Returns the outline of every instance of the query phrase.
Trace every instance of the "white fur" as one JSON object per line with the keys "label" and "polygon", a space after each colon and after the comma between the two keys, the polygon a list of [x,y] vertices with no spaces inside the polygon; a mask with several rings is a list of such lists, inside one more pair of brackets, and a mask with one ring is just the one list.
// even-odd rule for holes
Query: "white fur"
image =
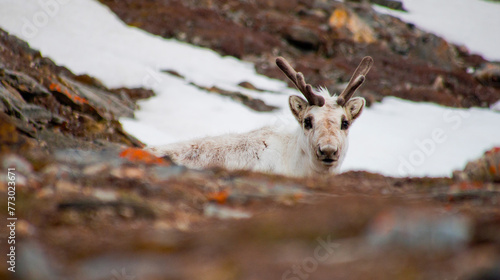
{"label": "white fur", "polygon": [[[167,156],[177,163],[195,169],[222,167],[231,170],[249,170],[298,177],[311,176],[317,174],[337,174],[348,150],[348,130],[341,130],[341,121],[343,115],[351,122],[361,114],[365,101],[361,98],[351,98],[344,108],[336,104],[336,96],[330,97],[327,90],[322,89],[318,92],[325,97],[326,104],[321,107],[308,105],[306,101],[296,96],[290,97],[290,107],[300,104],[301,109],[297,111],[292,110],[300,125],[295,131],[289,132],[273,127],[266,127],[243,134],[230,134],[199,139],[162,146],[146,148],[156,156]],[[319,159],[318,147],[337,147],[336,161],[327,163]],[[304,128],[304,118],[313,116],[313,128],[308,130]]]}

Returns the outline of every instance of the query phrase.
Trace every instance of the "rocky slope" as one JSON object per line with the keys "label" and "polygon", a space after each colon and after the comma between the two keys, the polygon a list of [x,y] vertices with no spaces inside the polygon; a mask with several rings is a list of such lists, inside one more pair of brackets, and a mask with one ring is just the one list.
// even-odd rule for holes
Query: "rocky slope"
{"label": "rocky slope", "polygon": [[[107,5],[126,23],[167,38],[174,38],[197,45],[213,49],[224,55],[230,55],[255,63],[258,72],[276,78],[282,77],[274,65],[275,56],[281,55],[293,62],[312,84],[326,86],[334,92],[339,92],[362,57],[368,54],[374,58],[375,64],[368,77],[368,81],[359,93],[371,102],[379,100],[385,96],[395,96],[416,101],[430,101],[449,106],[464,107],[477,106],[486,107],[500,99],[500,66],[485,61],[482,57],[469,53],[465,47],[452,45],[436,35],[430,34],[390,16],[376,13],[366,1],[347,1],[343,3],[330,0],[289,0],[267,1],[207,0],[171,1],[99,0]],[[394,7],[398,7],[397,1],[373,1]]]}
{"label": "rocky slope", "polygon": [[39,52],[31,49],[26,43],[0,29],[0,115],[2,119],[0,131],[0,140],[2,144],[1,152],[21,152],[25,150],[36,149],[45,154],[53,151],[58,148],[100,148],[120,145],[141,147],[141,143],[123,131],[121,124],[117,121],[119,117],[132,117],[136,108],[134,101],[138,98],[151,96],[152,92],[140,89],[118,89],[110,90],[106,88],[98,81],[86,75],[76,76],[67,69],[56,65],[49,59],[41,56]]}

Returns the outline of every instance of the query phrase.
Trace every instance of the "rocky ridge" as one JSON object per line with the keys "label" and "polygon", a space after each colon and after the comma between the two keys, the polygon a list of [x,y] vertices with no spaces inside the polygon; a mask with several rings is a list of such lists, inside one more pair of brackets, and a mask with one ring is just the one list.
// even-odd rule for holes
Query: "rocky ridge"
{"label": "rocky ridge", "polygon": [[[456,46],[435,35],[423,31],[396,18],[375,12],[368,1],[296,0],[265,1],[210,0],[168,1],[99,0],[108,6],[126,23],[167,38],[173,38],[216,50],[221,54],[233,56],[255,63],[258,72],[274,78],[283,78],[274,65],[275,56],[281,55],[291,61],[298,70],[303,72],[310,84],[326,86],[333,92],[340,92],[347,82],[353,69],[364,56],[371,55],[376,63],[368,76],[368,81],[358,93],[370,102],[380,101],[384,96],[393,96],[416,101],[428,101],[454,107],[489,106],[500,99],[499,66],[471,53],[464,46]],[[376,3],[385,2],[388,7],[398,7],[397,1],[371,1]]]}
{"label": "rocky ridge", "polygon": [[24,42],[0,29],[0,115],[2,119],[0,131],[0,140],[2,144],[1,152],[20,152],[35,149],[39,150],[43,155],[60,148],[102,148],[112,146],[130,146],[141,147],[142,143],[126,133],[118,121],[118,117],[132,117],[137,106],[134,101],[138,98],[152,96],[152,91],[140,89],[120,89],[110,90],[105,87],[97,80],[86,75],[76,76],[67,69],[56,65],[49,59],[40,55],[38,51],[33,50]]}

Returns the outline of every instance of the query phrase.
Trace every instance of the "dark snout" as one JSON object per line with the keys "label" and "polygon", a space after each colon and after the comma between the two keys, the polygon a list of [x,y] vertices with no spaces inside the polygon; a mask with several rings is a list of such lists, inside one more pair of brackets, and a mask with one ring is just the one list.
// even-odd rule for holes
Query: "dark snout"
{"label": "dark snout", "polygon": [[334,146],[330,145],[325,145],[327,146],[319,146],[317,152],[318,159],[322,161],[324,165],[331,165],[335,163],[338,159],[339,158],[338,153],[338,148]]}

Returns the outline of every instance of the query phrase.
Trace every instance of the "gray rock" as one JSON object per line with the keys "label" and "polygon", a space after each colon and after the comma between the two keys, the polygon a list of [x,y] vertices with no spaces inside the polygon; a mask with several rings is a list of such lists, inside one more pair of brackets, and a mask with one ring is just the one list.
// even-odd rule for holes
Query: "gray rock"
{"label": "gray rock", "polygon": [[443,251],[455,251],[464,248],[467,243],[471,238],[472,231],[470,222],[468,218],[462,215],[438,212],[437,210],[427,209],[402,209],[398,208],[383,212],[376,216],[373,220],[369,228],[367,237],[368,241],[372,246],[379,247],[399,246],[408,249],[420,251],[430,251],[434,252]]}
{"label": "gray rock", "polygon": [[401,1],[391,0],[370,0],[371,3],[387,7],[394,10],[407,11],[404,7],[402,2]]}
{"label": "gray rock", "polygon": [[311,29],[304,26],[298,25],[292,25],[287,31],[285,36],[288,41],[292,44],[301,49],[306,49],[315,50],[320,46],[321,40],[318,33]]}
{"label": "gray rock", "polygon": [[25,123],[29,122],[34,123],[46,123],[50,122],[57,123],[61,123],[65,120],[60,116],[51,112],[46,109],[34,104],[27,103],[19,93],[18,91],[13,88],[6,87],[0,83],[0,109],[10,115],[12,115],[19,119]]}
{"label": "gray rock", "polygon": [[210,217],[212,217],[222,219],[243,219],[252,217],[251,213],[246,212],[241,210],[219,205],[213,204],[210,203],[205,206],[204,211],[205,216]]}
{"label": "gray rock", "polygon": [[110,279],[123,280],[154,279],[182,279],[178,261],[171,257],[163,255],[153,254],[110,254],[91,259],[81,264],[77,270],[76,279],[97,280],[106,280]]}
{"label": "gray rock", "polygon": [[33,241],[25,240],[18,247],[18,252],[17,256],[18,260],[16,269],[16,273],[19,278],[17,279],[32,280],[50,280],[61,279],[60,277],[52,265],[53,260],[48,256],[45,253],[41,246],[37,242]]}
{"label": "gray rock", "polygon": [[29,98],[30,95],[35,96],[45,96],[50,95],[46,88],[39,84],[36,80],[24,73],[6,69],[0,69],[0,79],[4,81],[13,87],[21,89],[24,96]]}
{"label": "gray rock", "polygon": [[104,114],[106,118],[112,118],[113,115],[115,119],[116,118],[125,117],[133,118],[134,114],[133,112],[134,108],[127,106],[125,101],[121,100],[116,96],[112,95],[108,92],[97,88],[92,88],[79,82],[74,81],[63,77],[63,81],[72,87],[78,94],[80,96],[86,99],[92,107],[96,108],[98,112]]}
{"label": "gray rock", "polygon": [[33,167],[31,163],[24,158],[20,156],[11,154],[13,155],[8,155],[3,158],[2,163],[3,170],[5,170],[8,168],[15,168],[16,173],[21,173],[27,175],[31,175],[33,172]]}

